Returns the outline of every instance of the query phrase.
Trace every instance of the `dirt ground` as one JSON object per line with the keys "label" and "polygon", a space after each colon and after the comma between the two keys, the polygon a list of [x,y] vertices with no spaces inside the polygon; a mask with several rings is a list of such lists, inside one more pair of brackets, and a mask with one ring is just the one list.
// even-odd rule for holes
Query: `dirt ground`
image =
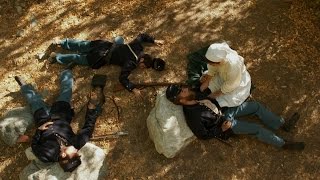
{"label": "dirt ground", "polygon": [[[140,32],[147,32],[166,42],[163,46],[149,48],[145,51],[167,60],[167,69],[161,73],[150,70],[136,70],[129,78],[135,82],[180,82],[186,80],[187,54],[213,42],[224,40],[230,42],[232,48],[238,51],[244,58],[256,89],[253,94],[254,98],[285,118],[297,111],[301,113],[301,119],[292,133],[276,132],[281,136],[289,139],[306,141],[306,149],[302,152],[285,151],[262,143],[251,137],[239,136],[229,140],[233,147],[227,146],[216,140],[200,141],[196,140],[179,153],[175,158],[168,159],[156,152],[153,142],[149,139],[146,123],[146,119],[155,102],[156,88],[147,88],[143,90],[143,101],[125,90],[113,92],[118,83],[119,67],[106,66],[98,70],[93,70],[80,66],[73,69],[75,80],[73,104],[77,115],[72,125],[76,131],[83,121],[84,113],[82,108],[87,102],[91,79],[94,73],[103,73],[109,77],[105,92],[107,103],[104,108],[102,116],[98,119],[94,135],[100,135],[121,130],[129,131],[129,136],[119,138],[99,140],[92,142],[105,150],[107,154],[108,179],[319,179],[320,159],[319,116],[320,108],[319,72],[320,56],[320,34],[317,8],[311,8],[306,1],[296,0],[251,0],[247,1],[217,0],[179,0],[175,1],[163,0],[115,0],[111,1],[79,0],[36,0],[32,1],[22,0],[1,0],[0,5],[0,116],[12,108],[26,105],[13,78],[15,75],[19,75],[29,83],[33,83],[49,104],[55,100],[59,89],[58,82],[58,75],[64,67],[56,64],[47,66],[46,61],[38,60],[37,56],[45,51],[53,38],[111,39],[117,35],[123,35],[128,43]],[[0,179],[18,179],[19,172],[29,163],[23,152],[30,144],[19,144],[14,147],[8,147],[1,141],[0,168]],[[32,130],[26,133],[32,135]],[[117,106],[119,110],[118,118]]]}

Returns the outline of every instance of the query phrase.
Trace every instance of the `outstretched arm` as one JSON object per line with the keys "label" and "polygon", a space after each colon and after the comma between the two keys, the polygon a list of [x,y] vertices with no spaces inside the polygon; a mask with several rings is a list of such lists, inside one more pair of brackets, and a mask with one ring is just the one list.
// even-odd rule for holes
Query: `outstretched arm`
{"label": "outstretched arm", "polygon": [[134,42],[145,43],[155,43],[155,38],[150,35],[146,33],[141,33],[143,34],[139,34],[134,40]]}
{"label": "outstretched arm", "polygon": [[78,149],[79,149],[85,145],[90,139],[92,136],[94,129],[96,121],[98,116],[98,112],[94,109],[91,109],[87,108],[87,110],[85,118],[85,123],[83,127],[80,131],[76,137],[76,143],[74,146]]}
{"label": "outstretched arm", "polygon": [[92,136],[97,118],[101,114],[102,110],[102,105],[103,105],[105,101],[103,93],[103,88],[97,87],[91,93],[89,103],[88,101],[87,109],[85,117],[85,123],[84,125],[76,137],[76,140],[74,146],[78,149],[79,149],[83,146],[89,141]]}
{"label": "outstretched arm", "polygon": [[146,33],[141,33],[143,34],[139,34],[135,40],[134,41],[134,42],[145,43],[152,43],[158,45],[162,45],[164,44],[164,40],[156,39],[152,36]]}

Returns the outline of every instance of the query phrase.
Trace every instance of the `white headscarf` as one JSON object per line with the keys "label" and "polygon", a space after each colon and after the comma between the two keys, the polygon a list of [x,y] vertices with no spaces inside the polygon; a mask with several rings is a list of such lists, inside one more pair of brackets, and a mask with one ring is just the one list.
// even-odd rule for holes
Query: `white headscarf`
{"label": "white headscarf", "polygon": [[227,43],[223,42],[224,43],[215,43],[210,45],[205,55],[205,56],[209,61],[216,62],[220,62],[225,59],[230,59],[238,56],[237,52],[231,49]]}

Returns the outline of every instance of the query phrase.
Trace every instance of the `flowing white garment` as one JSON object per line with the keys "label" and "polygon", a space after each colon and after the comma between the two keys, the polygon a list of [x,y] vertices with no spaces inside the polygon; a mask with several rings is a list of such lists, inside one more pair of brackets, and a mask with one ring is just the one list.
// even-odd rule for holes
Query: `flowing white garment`
{"label": "flowing white garment", "polygon": [[243,57],[239,56],[236,51],[229,48],[227,57],[220,65],[216,66],[207,65],[208,69],[208,75],[213,76],[213,77],[209,83],[209,89],[213,92],[220,90],[222,91],[224,95],[220,96],[216,99],[221,107],[233,107],[238,106],[244,102],[248,98],[250,94],[251,82],[251,78],[248,72],[244,63]]}

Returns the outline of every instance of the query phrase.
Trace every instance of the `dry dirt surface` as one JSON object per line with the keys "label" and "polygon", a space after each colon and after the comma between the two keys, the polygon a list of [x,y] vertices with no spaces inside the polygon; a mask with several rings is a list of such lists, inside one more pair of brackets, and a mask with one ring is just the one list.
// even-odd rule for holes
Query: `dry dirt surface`
{"label": "dry dirt surface", "polygon": [[[118,75],[121,68],[109,66],[96,70],[78,66],[73,69],[75,80],[73,102],[76,116],[72,125],[75,130],[80,128],[84,118],[83,108],[87,102],[91,78],[95,72],[108,75],[108,82],[105,89],[106,101],[102,116],[98,120],[94,134],[95,136],[122,130],[129,131],[129,136],[92,141],[107,152],[108,179],[319,179],[320,159],[319,117],[320,107],[319,74],[320,40],[319,19],[316,15],[315,10],[308,5],[308,1],[294,0],[250,0],[246,1],[228,0],[120,0],[101,1],[97,0],[1,0],[0,8],[0,116],[13,107],[26,106],[13,77],[18,74],[29,83],[33,83],[49,104],[54,102],[59,90],[58,75],[64,67],[58,64],[48,65],[45,60],[41,61],[37,57],[47,49],[53,38],[111,39],[117,35],[123,35],[128,43],[140,32],[147,32],[166,42],[162,47],[146,48],[146,51],[167,61],[167,69],[161,73],[150,70],[136,70],[129,79],[136,82],[178,82],[186,80],[186,69],[187,63],[186,54],[214,42],[223,40],[231,43],[232,48],[238,51],[244,58],[256,89],[253,94],[254,98],[285,118],[297,111],[301,113],[301,118],[293,132],[287,133],[280,131],[275,133],[289,139],[306,141],[306,149],[302,152],[284,151],[258,141],[252,137],[240,136],[231,139],[232,148],[214,139],[205,141],[196,140],[179,153],[175,158],[168,159],[156,152],[153,142],[149,139],[146,123],[146,119],[155,102],[156,88],[143,88],[143,100],[124,90],[113,92],[118,83]],[[0,168],[0,179],[19,179],[18,174],[28,163],[24,151],[30,144],[19,144],[14,147],[8,147],[1,141]],[[26,134],[33,135],[33,129]]]}

